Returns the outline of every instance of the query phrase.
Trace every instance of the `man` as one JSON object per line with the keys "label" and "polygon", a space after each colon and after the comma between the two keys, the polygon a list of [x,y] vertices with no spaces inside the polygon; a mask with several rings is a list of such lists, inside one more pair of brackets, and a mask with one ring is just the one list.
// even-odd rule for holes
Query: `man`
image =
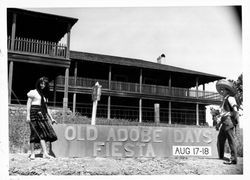
{"label": "man", "polygon": [[222,102],[220,111],[221,121],[219,124],[221,124],[220,130],[218,136],[218,140],[217,144],[219,156],[220,160],[224,158],[224,148],[226,140],[228,140],[228,142],[231,152],[231,157],[229,161],[223,163],[226,164],[237,164],[237,150],[235,140],[235,127],[238,123],[238,116],[237,105],[236,101],[234,97],[236,93],[236,89],[234,88],[233,83],[224,79],[223,80],[219,80],[216,84],[216,88],[219,93],[219,94],[223,96],[223,102]]}

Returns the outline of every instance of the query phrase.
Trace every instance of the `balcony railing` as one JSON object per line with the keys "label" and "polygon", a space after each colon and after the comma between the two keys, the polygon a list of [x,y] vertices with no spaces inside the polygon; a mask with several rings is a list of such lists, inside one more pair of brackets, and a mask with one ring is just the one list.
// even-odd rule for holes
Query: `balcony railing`
{"label": "balcony railing", "polygon": [[[186,88],[181,88],[173,87],[172,86],[171,91],[168,86],[151,85],[147,84],[142,84],[142,93],[145,94],[164,96],[180,97],[189,98],[207,99],[212,100],[221,100],[221,98],[219,94],[215,92],[203,91],[198,91]],[[125,92],[140,93],[140,84],[138,83],[130,83],[118,81],[111,81],[111,85],[109,89],[109,84],[108,80],[95,79],[87,78],[77,77],[76,83],[76,87],[88,88],[92,88],[94,84],[98,81],[102,86],[103,89],[107,89],[112,90],[120,92]],[[56,84],[59,85],[64,85],[64,76],[58,76],[56,79]],[[74,77],[69,77],[69,86],[74,88],[75,84]]]}
{"label": "balcony railing", "polygon": [[14,40],[14,44],[13,48],[15,49],[11,49],[11,37],[8,37],[8,50],[12,50],[16,52],[21,52],[34,54],[46,56],[55,57],[66,58],[67,47],[65,45],[58,43],[51,42],[40,40],[30,39],[26,38],[16,37]]}

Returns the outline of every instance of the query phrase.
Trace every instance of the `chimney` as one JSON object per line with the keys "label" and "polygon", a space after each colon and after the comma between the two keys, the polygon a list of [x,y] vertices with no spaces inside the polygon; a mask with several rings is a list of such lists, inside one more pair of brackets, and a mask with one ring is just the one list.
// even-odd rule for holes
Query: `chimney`
{"label": "chimney", "polygon": [[165,64],[165,54],[161,54],[157,59],[157,63],[161,64]]}

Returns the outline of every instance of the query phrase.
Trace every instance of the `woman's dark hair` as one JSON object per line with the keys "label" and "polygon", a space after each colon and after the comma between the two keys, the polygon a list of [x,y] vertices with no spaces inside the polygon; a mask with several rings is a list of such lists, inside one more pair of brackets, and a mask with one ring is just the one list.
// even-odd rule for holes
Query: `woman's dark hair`
{"label": "woman's dark hair", "polygon": [[[42,109],[46,114],[47,112],[47,105],[45,101],[44,102],[44,97],[47,98],[48,98],[49,90],[49,81],[47,77],[42,77],[37,80],[35,85],[36,89],[40,95],[41,97],[41,103]],[[45,84],[45,86],[42,90],[40,84],[42,83],[43,81]]]}

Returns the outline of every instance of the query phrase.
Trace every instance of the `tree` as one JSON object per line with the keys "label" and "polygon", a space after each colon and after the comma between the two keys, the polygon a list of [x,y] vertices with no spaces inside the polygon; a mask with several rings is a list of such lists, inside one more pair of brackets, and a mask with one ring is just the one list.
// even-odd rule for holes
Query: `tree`
{"label": "tree", "polygon": [[241,74],[238,78],[236,82],[235,81],[236,90],[237,88],[237,93],[235,97],[238,105],[241,106],[243,102],[243,74]]}

